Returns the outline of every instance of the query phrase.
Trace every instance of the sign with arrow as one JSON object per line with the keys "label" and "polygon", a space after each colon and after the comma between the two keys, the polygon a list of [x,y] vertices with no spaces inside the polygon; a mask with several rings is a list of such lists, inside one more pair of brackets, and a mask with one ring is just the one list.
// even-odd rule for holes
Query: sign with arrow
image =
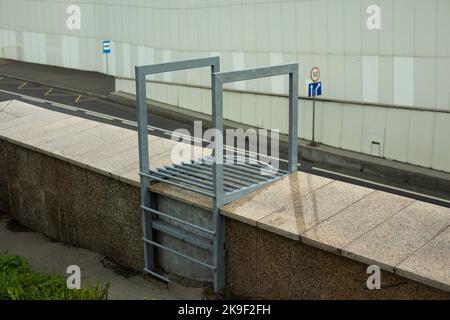
{"label": "sign with arrow", "polygon": [[318,82],[314,82],[309,84],[308,89],[308,96],[310,97],[314,97],[321,96],[322,94],[322,82],[320,81]]}

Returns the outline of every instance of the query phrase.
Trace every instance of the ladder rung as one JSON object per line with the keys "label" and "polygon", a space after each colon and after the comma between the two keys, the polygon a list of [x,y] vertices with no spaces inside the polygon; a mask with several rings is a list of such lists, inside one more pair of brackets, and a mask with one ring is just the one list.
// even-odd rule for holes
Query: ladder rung
{"label": "ladder rung", "polygon": [[146,268],[144,268],[144,271],[162,280],[166,282],[170,282],[171,281],[167,278],[157,273]]}
{"label": "ladder rung", "polygon": [[204,250],[208,251],[213,252],[213,246],[212,239],[203,238],[203,237],[190,233],[183,229],[181,229],[167,223],[160,221],[152,221],[152,227],[156,230],[162,232],[178,239],[184,241]]}
{"label": "ladder rung", "polygon": [[141,206],[142,209],[148,212],[161,216],[166,218],[180,223],[193,228],[214,236],[216,234],[215,231],[210,230],[199,226],[188,222],[184,220],[171,216],[167,214],[154,209],[148,208],[144,206]]}
{"label": "ladder rung", "polygon": [[[229,172],[226,170],[224,170],[224,179],[229,181],[247,185],[256,183],[260,181],[259,179],[251,178]],[[212,171],[213,170],[209,168],[205,168],[198,164],[194,164],[188,163],[183,162],[182,165],[185,167],[189,167],[190,170],[195,170],[199,172],[205,172],[203,173],[208,174],[211,176],[213,175]],[[173,165],[176,167],[183,167],[180,165]]]}
{"label": "ladder rung", "polygon": [[145,238],[142,238],[143,241],[157,247],[177,255],[193,262],[199,264],[212,270],[214,270],[217,268],[216,267],[204,262],[186,255],[180,252],[165,246],[158,243]]}
{"label": "ladder rung", "polygon": [[214,194],[213,193],[204,191],[190,187],[187,185],[185,185],[173,182],[157,176],[153,175],[146,174],[141,172],[139,175],[155,180],[172,185],[178,187],[197,193],[207,196],[211,198],[214,198]]}
{"label": "ladder rung", "polygon": [[[194,177],[202,179],[212,183],[212,173],[205,173],[199,172],[196,170],[192,168],[188,168],[188,170],[187,170],[183,167],[178,166],[178,167],[174,165],[175,166],[166,166],[166,169],[173,171],[182,173],[194,176]],[[234,183],[229,181],[225,175],[224,178],[224,186],[230,187],[232,189],[239,189],[246,185],[248,185],[241,182],[234,182]],[[236,184],[240,184],[240,186],[238,185]]]}
{"label": "ladder rung", "polygon": [[207,186],[202,183],[197,183],[199,182],[192,181],[182,178],[173,176],[173,174],[169,173],[165,173],[163,169],[158,169],[158,171],[151,171],[151,173],[152,173],[163,176],[163,177],[175,180],[179,182],[185,183],[208,191],[213,191],[213,186],[211,185]]}

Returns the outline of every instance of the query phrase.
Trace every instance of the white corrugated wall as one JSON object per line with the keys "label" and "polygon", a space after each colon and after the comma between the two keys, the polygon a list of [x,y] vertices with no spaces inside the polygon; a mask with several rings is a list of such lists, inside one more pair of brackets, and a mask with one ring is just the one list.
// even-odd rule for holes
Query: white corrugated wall
{"label": "white corrugated wall", "polygon": [[[450,110],[450,0],[191,0],[100,0],[90,1],[0,0],[0,55],[7,58],[79,69],[106,72],[106,61],[101,52],[101,40],[112,40],[112,53],[109,57],[108,72],[119,77],[132,77],[134,65],[221,54],[223,71],[300,61],[300,94],[305,95],[309,70],[316,65],[321,67],[325,98],[446,110]],[[418,111],[379,107],[337,101],[318,103],[316,139],[327,145],[450,172],[450,114],[430,111]],[[277,96],[228,92],[225,96],[225,118],[244,123],[287,131],[287,101]],[[174,85],[152,84],[149,89],[153,99],[206,113],[210,113],[209,90]],[[227,88],[268,93],[287,93],[287,78],[274,78],[230,84]],[[158,81],[205,86],[209,84],[208,70],[154,76],[150,78]],[[311,106],[309,102],[301,101],[299,137],[311,139]],[[70,30],[66,27],[67,7],[73,3],[81,8],[81,30]],[[366,27],[367,9],[371,4],[381,7],[381,30],[370,30]],[[133,81],[118,79],[118,90],[133,92]]]}

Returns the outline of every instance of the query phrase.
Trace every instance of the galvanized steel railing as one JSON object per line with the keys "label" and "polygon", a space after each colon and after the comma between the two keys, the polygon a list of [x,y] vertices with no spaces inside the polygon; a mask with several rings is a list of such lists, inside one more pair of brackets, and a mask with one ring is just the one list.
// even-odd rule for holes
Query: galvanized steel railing
{"label": "galvanized steel railing", "polygon": [[[153,247],[163,249],[213,270],[214,274],[214,291],[219,292],[225,285],[224,254],[225,235],[224,230],[224,217],[220,215],[220,210],[224,205],[240,198],[297,170],[298,93],[298,64],[292,64],[229,72],[220,73],[220,57],[208,58],[174,62],[147,66],[136,67],[136,86],[138,121],[139,151],[141,186],[141,201],[145,264],[145,271],[161,279],[168,281],[165,277],[155,272],[155,265]],[[226,163],[223,153],[223,139],[215,140],[214,156],[205,158],[200,161],[193,161],[176,164],[155,170],[150,170],[150,154],[147,129],[148,121],[146,83],[146,76],[152,74],[205,67],[211,67],[212,85],[212,118],[213,128],[222,133],[223,138],[223,85],[226,83],[282,75],[289,75],[289,154],[288,171],[279,170],[271,177],[260,174],[266,165],[258,162],[233,161],[233,164]],[[213,201],[213,222],[214,230],[209,230],[152,208],[151,200],[148,186],[152,180],[166,183],[210,197]],[[213,252],[214,265],[199,260],[154,241],[153,236],[153,229],[168,233],[185,241]],[[152,214],[174,221],[203,233],[206,237],[200,237],[152,220]]]}

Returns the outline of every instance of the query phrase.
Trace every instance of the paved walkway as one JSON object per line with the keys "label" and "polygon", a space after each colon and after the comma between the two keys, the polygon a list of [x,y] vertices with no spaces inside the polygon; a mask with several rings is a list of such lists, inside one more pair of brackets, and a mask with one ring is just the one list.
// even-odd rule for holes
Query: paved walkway
{"label": "paved walkway", "polygon": [[[51,156],[83,167],[114,178],[136,186],[140,186],[138,147],[138,140],[136,131],[98,122],[44,109],[25,103],[14,100],[10,101],[0,102],[0,138],[8,140],[25,147],[30,147]],[[173,164],[172,159],[172,150],[178,144],[169,137],[163,138],[151,135],[149,139],[149,147],[151,151],[150,167],[154,169]],[[192,154],[195,159],[211,154],[211,151],[192,145]]]}
{"label": "paved walkway", "polygon": [[[301,172],[297,172],[224,207],[221,213],[228,217],[242,222],[353,260],[369,265],[378,265],[381,269],[450,293],[450,209],[404,197],[325,178]],[[184,190],[164,184],[152,185],[152,191],[195,205],[208,208],[211,202],[206,197]]]}
{"label": "paved walkway", "polygon": [[18,225],[0,213],[0,252],[8,251],[9,253],[21,256],[27,260],[34,271],[46,273],[54,273],[67,277],[66,270],[69,265],[79,265],[82,273],[82,285],[99,282],[103,284],[109,283],[109,299],[132,300],[146,300],[203,299],[203,289],[198,287],[189,287],[173,282],[166,284],[152,278],[146,279],[141,275],[136,275],[118,266],[97,253],[84,249],[73,247],[53,241],[38,233],[32,232]]}

